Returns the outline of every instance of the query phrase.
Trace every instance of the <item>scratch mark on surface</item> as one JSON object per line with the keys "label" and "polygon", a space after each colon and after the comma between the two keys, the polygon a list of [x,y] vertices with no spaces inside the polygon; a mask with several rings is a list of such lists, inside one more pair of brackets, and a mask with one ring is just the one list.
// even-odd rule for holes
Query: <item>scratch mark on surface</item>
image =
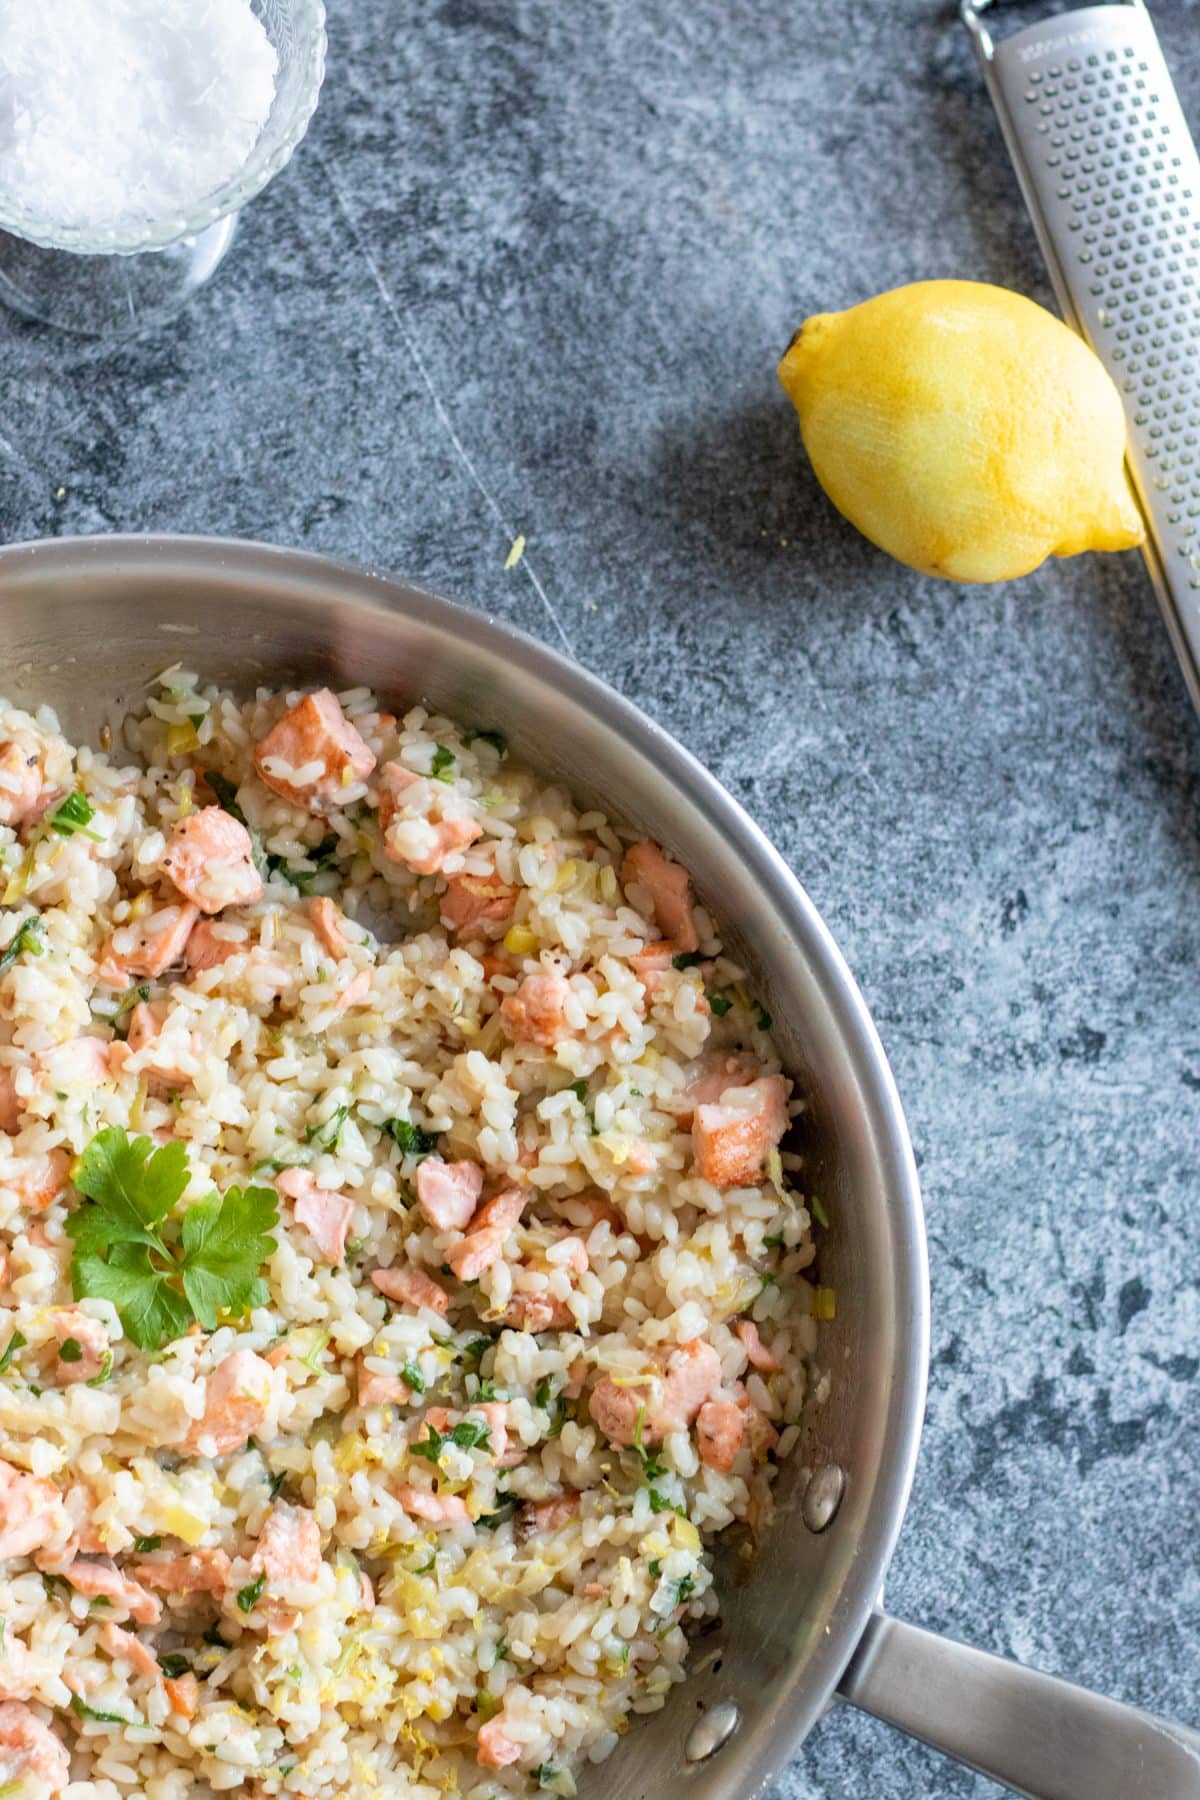
{"label": "scratch mark on surface", "polygon": [[[325,173],[338,208],[345,221],[355,247],[365,261],[384,306],[432,403],[437,417],[460,463],[510,543],[518,536],[516,529],[485,482],[458,433],[448,411],[439,394],[417,344],[341,191],[331,166],[320,150],[314,149],[315,157]],[[573,656],[573,646],[541,581],[526,556],[521,559],[521,566],[540,601],[564,648]]]}

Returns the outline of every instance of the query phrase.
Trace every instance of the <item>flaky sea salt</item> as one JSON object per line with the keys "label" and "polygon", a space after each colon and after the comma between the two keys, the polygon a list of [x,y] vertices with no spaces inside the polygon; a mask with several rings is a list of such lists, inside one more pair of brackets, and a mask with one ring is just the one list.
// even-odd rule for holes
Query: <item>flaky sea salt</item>
{"label": "flaky sea salt", "polygon": [[277,57],[263,26],[242,0],[0,0],[0,213],[6,196],[54,224],[101,231],[169,220],[215,192],[244,166],[266,119],[273,99]]}

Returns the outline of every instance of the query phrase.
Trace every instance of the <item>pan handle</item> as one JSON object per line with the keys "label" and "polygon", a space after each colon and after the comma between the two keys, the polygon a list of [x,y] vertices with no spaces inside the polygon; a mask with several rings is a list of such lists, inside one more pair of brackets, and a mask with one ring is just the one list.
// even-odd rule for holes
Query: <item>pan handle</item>
{"label": "pan handle", "polygon": [[1066,1682],[925,1631],[878,1612],[872,1618],[839,1686],[837,1697],[923,1741],[1031,1800],[1200,1800],[1200,1733],[1157,1719],[1137,1709],[1100,1697]]}

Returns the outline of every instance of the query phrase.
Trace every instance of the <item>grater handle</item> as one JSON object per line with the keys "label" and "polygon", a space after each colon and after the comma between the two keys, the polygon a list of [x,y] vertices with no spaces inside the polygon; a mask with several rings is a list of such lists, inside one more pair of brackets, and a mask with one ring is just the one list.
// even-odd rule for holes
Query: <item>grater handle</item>
{"label": "grater handle", "polygon": [[996,42],[983,17],[992,0],[961,0],[963,13],[1064,315],[1099,355],[1121,394],[1128,421],[1128,468],[1147,526],[1146,560],[1191,697],[1200,711],[1200,472],[1197,460],[1200,401],[1200,161],[1151,21],[1141,0],[1124,0],[1060,13]]}

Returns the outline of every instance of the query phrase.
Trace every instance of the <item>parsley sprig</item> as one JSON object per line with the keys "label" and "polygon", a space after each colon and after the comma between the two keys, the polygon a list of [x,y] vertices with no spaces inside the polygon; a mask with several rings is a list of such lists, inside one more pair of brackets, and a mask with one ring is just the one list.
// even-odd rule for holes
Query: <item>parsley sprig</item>
{"label": "parsley sprig", "polygon": [[448,1434],[443,1435],[426,1419],[425,1424],[428,1435],[425,1439],[409,1445],[410,1454],[437,1463],[444,1445],[450,1443],[461,1449],[490,1449],[490,1430],[486,1424],[471,1420],[464,1420],[456,1423]]}
{"label": "parsley sprig", "polygon": [[140,1349],[153,1350],[183,1334],[194,1319],[209,1332],[217,1327],[219,1313],[237,1314],[266,1302],[269,1293],[260,1275],[261,1265],[276,1246],[270,1232],[278,1222],[277,1197],[272,1189],[232,1187],[222,1196],[215,1190],[188,1207],[179,1222],[169,1218],[191,1180],[184,1144],[175,1141],[156,1150],[147,1137],[130,1140],[122,1127],[108,1127],[88,1144],[73,1180],[86,1201],[68,1218],[67,1229],[74,1242],[71,1272],[75,1296],[110,1299],[119,1314],[125,1333]]}
{"label": "parsley sprig", "polygon": [[4,950],[0,954],[0,974],[2,974],[23,954],[42,955],[45,928],[40,916],[34,914],[25,918]]}

